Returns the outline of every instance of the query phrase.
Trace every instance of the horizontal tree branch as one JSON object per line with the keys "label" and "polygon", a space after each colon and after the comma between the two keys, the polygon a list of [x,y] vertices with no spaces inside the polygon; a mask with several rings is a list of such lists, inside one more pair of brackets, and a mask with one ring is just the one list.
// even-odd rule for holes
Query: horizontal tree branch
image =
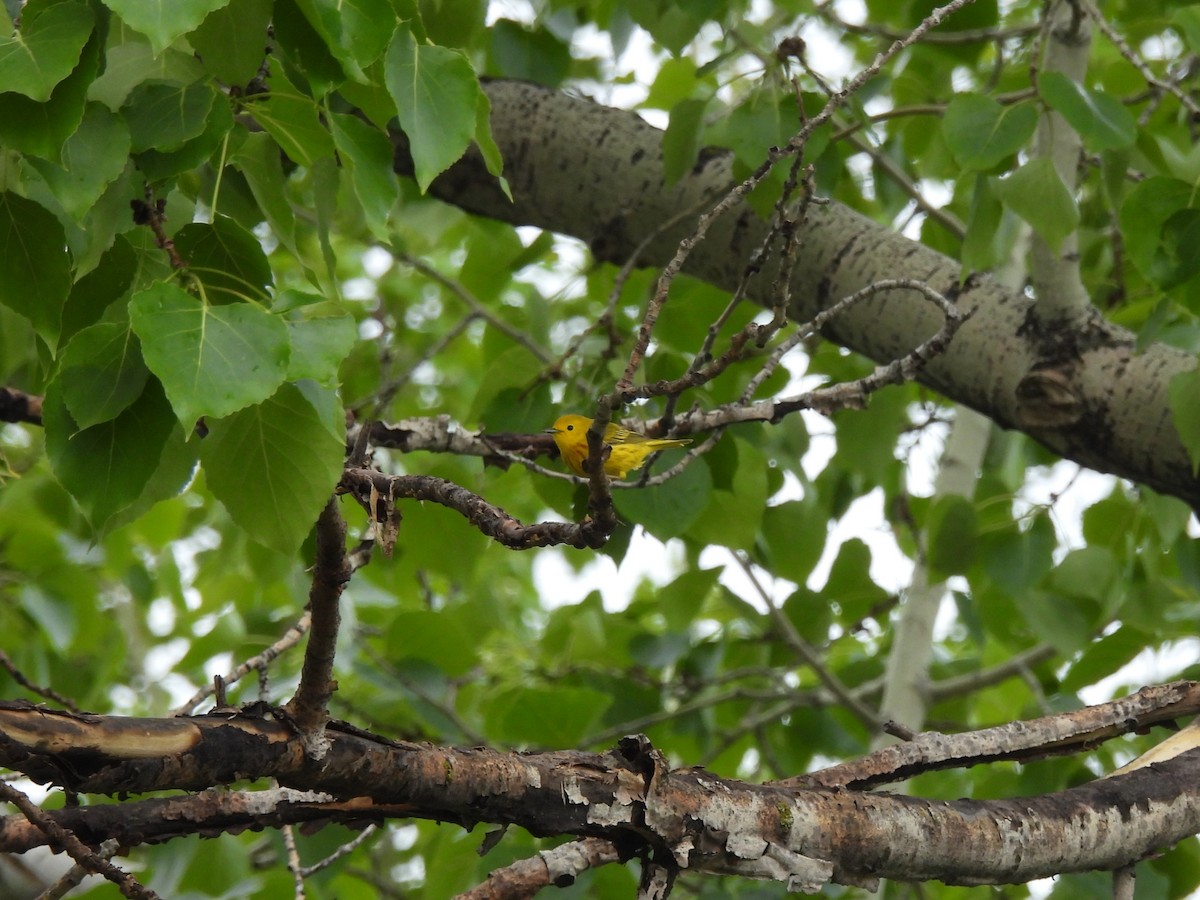
{"label": "horizontal tree branch", "polygon": [[[1119,868],[1200,831],[1200,750],[1124,774],[1050,795],[1012,800],[946,802],[836,788],[745,784],[696,769],[670,769],[661,753],[640,736],[624,738],[607,754],[573,751],[502,753],[484,748],[460,749],[390,741],[332,722],[328,728],[329,752],[319,764],[310,758],[289,724],[245,713],[164,719],[87,716],[8,703],[0,708],[0,763],[34,779],[89,793],[134,793],[159,790],[194,790],[271,776],[282,785],[360,804],[366,818],[375,805],[397,806],[396,813],[471,826],[479,821],[519,825],[536,835],[574,835],[610,839],[623,855],[668,853],[681,868],[780,880],[797,889],[815,889],[828,880],[864,885],[879,877],[967,884],[1022,882],[1060,872]],[[1192,704],[1200,687],[1189,682],[1139,696],[1146,705],[1157,701],[1164,716]],[[977,741],[977,735],[958,735],[945,740]],[[1135,717],[1125,728],[1147,724]]]}
{"label": "horizontal tree branch", "polygon": [[514,549],[528,549],[564,544],[579,548],[597,548],[604,545],[616,524],[615,515],[611,520],[589,517],[580,523],[546,522],[526,525],[476,494],[437,476],[419,475],[391,476],[371,469],[351,468],[344,471],[340,489],[351,494],[365,506],[376,521],[385,521],[394,515],[392,508],[396,499],[403,498],[432,501],[458,512],[481,532],[504,546]]}
{"label": "horizontal tree branch", "polygon": [[[212,837],[222,834],[317,822],[335,822],[351,827],[410,815],[408,806],[375,804],[368,798],[336,799],[325,793],[279,788],[256,791],[232,791],[215,788],[188,795],[145,799],[117,804],[65,807],[44,814],[91,846],[113,838],[126,848],[196,835]],[[47,844],[47,836],[22,816],[0,817],[0,846],[5,852],[22,853]]]}
{"label": "horizontal tree branch", "polygon": [[[1139,350],[1134,335],[1091,311],[1082,324],[1069,329],[1041,329],[1035,322],[1032,299],[1004,287],[989,275],[962,275],[960,264],[834,201],[811,208],[800,228],[789,316],[803,322],[838,300],[885,278],[906,277],[922,280],[972,316],[947,349],[918,372],[920,382],[989,416],[1001,426],[1021,429],[1057,453],[1096,470],[1127,477],[1195,504],[1200,503],[1200,483],[1173,423],[1168,398],[1170,379],[1196,366],[1194,356],[1159,343]],[[643,263],[663,265],[691,232],[696,217],[657,232],[682,210],[711,207],[734,188],[731,153],[705,150],[693,170],[668,187],[662,174],[661,133],[634,114],[527,83],[493,81],[484,85],[492,105],[492,130],[504,158],[510,201],[476,155],[470,154],[433,184],[432,193],[464,209],[514,224],[536,226],[585,239],[598,259],[627,260],[644,242]],[[826,327],[827,336],[882,363],[901,357],[938,330],[939,313],[910,292],[890,290],[855,306]],[[685,271],[722,288],[734,289],[770,225],[739,203],[710,227],[702,248],[689,256]],[[747,294],[765,307],[771,305],[772,264],[769,260]],[[394,133],[397,171],[407,172],[412,168],[404,135]]]}
{"label": "horizontal tree branch", "polygon": [[865,757],[777,783],[794,787],[839,786],[861,789],[884,783],[902,781],[921,773],[949,768],[960,768],[1004,759],[1026,761],[1061,755],[1069,755],[1092,748],[1115,736],[1147,728],[1200,712],[1200,682],[1180,682],[1148,687],[1121,699],[1065,713],[1017,722],[962,734],[920,733],[912,739],[879,749]]}

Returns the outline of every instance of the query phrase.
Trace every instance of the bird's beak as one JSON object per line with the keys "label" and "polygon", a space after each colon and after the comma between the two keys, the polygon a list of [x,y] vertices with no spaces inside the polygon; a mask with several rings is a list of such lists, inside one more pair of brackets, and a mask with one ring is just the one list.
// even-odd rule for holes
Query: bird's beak
{"label": "bird's beak", "polygon": [[544,429],[542,433],[549,434],[557,434],[559,430],[557,428],[551,427],[550,428]]}

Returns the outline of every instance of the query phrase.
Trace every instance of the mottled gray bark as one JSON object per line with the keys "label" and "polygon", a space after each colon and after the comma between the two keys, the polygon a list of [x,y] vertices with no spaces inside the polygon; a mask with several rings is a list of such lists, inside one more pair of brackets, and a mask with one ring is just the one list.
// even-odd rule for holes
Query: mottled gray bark
{"label": "mottled gray bark", "polygon": [[[989,275],[974,274],[962,281],[958,263],[840,204],[813,206],[801,228],[802,245],[792,284],[791,316],[802,321],[844,296],[881,279],[906,276],[924,280],[974,314],[944,354],[922,370],[920,381],[948,397],[982,412],[1004,427],[1021,429],[1061,455],[1096,470],[1121,475],[1195,504],[1200,500],[1200,485],[1170,417],[1167,392],[1172,377],[1195,366],[1194,356],[1157,344],[1138,353],[1132,333],[1106,322],[1095,309],[1069,328],[1041,326],[1029,297],[1007,290]],[[708,208],[733,186],[730,155],[706,152],[691,173],[670,187],[662,182],[661,133],[634,114],[527,83],[497,81],[485,85],[491,101],[493,132],[505,159],[505,174],[515,198],[510,202],[471,154],[433,185],[434,194],[462,208],[515,224],[533,225],[585,239],[600,259],[625,260],[652,235],[642,258],[646,264],[664,264],[691,230],[694,215],[678,222],[680,212]],[[927,338],[941,325],[937,311],[914,292],[892,291],[856,305],[827,329],[829,338],[879,361],[891,361]],[[724,288],[734,287],[769,226],[745,205],[737,205],[717,222],[689,259],[684,271]],[[749,291],[758,302],[768,303],[773,267],[768,263]],[[403,135],[396,135],[398,170],[408,165]]]}

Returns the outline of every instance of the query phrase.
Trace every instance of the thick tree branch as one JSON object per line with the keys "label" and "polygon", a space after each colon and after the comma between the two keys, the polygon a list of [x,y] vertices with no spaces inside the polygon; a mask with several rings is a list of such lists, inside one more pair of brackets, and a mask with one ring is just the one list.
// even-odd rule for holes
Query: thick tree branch
{"label": "thick tree branch", "polygon": [[[1200,482],[1173,424],[1167,398],[1171,377],[1194,366],[1191,355],[1159,344],[1139,352],[1133,334],[1106,321],[1094,309],[1078,327],[1048,333],[1037,328],[1032,301],[983,274],[962,279],[959,264],[832,201],[812,209],[799,227],[799,256],[792,284],[791,318],[804,322],[826,306],[873,283],[900,275],[919,278],[973,316],[944,353],[920,370],[919,381],[989,416],[1003,427],[1021,428],[1051,449],[1086,466],[1141,481],[1162,492],[1200,504]],[[587,239],[602,259],[624,260],[665,221],[707,200],[712,205],[733,187],[731,154],[706,151],[693,171],[669,187],[663,181],[660,133],[635,115],[529,84],[498,81],[485,86],[492,104],[492,129],[502,152],[514,200],[504,197],[477,158],[468,156],[434,184],[433,193],[465,209],[516,224],[534,225]],[[891,291],[856,305],[827,326],[828,336],[876,360],[892,360],[912,349],[937,329],[937,313],[911,292]],[[748,207],[740,204],[712,224],[702,252],[689,255],[685,271],[726,289],[735,287],[769,226]],[[694,226],[686,222],[647,242],[642,259],[664,264]],[[769,263],[748,294],[768,306],[772,270]],[[402,135],[396,135],[398,170],[410,167]]]}
{"label": "thick tree branch", "polygon": [[[273,777],[286,786],[372,806],[402,804],[407,815],[469,825],[482,821],[520,825],[533,833],[601,837],[612,841],[625,853],[668,853],[683,869],[781,880],[798,889],[814,889],[828,880],[864,885],[879,877],[967,884],[1020,882],[1061,872],[1122,867],[1200,831],[1200,750],[1055,794],[1018,800],[941,802],[836,788],[747,784],[717,777],[701,769],[670,770],[661,754],[640,737],[624,738],[612,752],[501,753],[484,748],[457,749],[388,741],[330,722],[328,754],[314,762],[286,723],[241,715],[156,719],[86,716],[12,705],[0,709],[0,763],[35,778],[90,793],[197,790],[245,779]],[[1200,684],[1181,682],[1087,712],[1109,723],[1089,732],[1094,741],[1195,710],[1200,703]],[[1006,746],[982,733],[941,738],[959,746],[959,764],[976,764]],[[1082,746],[1079,713],[1060,717],[1065,735],[1043,728],[1043,753]]]}

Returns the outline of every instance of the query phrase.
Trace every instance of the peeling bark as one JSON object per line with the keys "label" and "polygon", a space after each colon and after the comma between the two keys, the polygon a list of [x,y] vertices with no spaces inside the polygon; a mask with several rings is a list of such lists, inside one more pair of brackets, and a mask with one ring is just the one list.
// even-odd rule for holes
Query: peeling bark
{"label": "peeling bark", "polygon": [[[193,790],[270,776],[289,788],[320,794],[286,795],[287,806],[328,804],[328,818],[408,816],[472,825],[480,821],[519,825],[537,835],[575,835],[610,840],[623,858],[645,854],[687,870],[779,880],[798,890],[815,890],[828,881],[869,886],[877,877],[970,884],[1021,882],[1058,873],[1123,867],[1200,831],[1200,750],[1055,794],[1014,800],[944,802],[832,787],[745,784],[693,768],[672,770],[643,736],[627,737],[611,752],[502,753],[484,748],[448,748],[389,741],[332,722],[328,727],[329,751],[319,764],[308,757],[297,734],[285,722],[242,714],[152,720],[78,715],[11,704],[0,708],[0,764],[47,782],[90,793],[133,793],[158,790]],[[1197,685],[1182,683],[1138,694],[1141,712],[1124,721],[1127,730],[1194,707]],[[255,809],[252,793],[235,812],[244,828],[281,823],[272,810],[282,799],[270,792]],[[100,814],[86,808],[60,812],[92,839],[106,838]],[[0,849],[25,849],[33,838],[5,820],[0,823]],[[1129,710],[1108,704],[1087,712],[1097,727]],[[1052,718],[1024,724],[1035,733],[1056,718]],[[213,794],[185,800],[221,805]],[[947,742],[972,739],[965,736],[941,736]]]}

